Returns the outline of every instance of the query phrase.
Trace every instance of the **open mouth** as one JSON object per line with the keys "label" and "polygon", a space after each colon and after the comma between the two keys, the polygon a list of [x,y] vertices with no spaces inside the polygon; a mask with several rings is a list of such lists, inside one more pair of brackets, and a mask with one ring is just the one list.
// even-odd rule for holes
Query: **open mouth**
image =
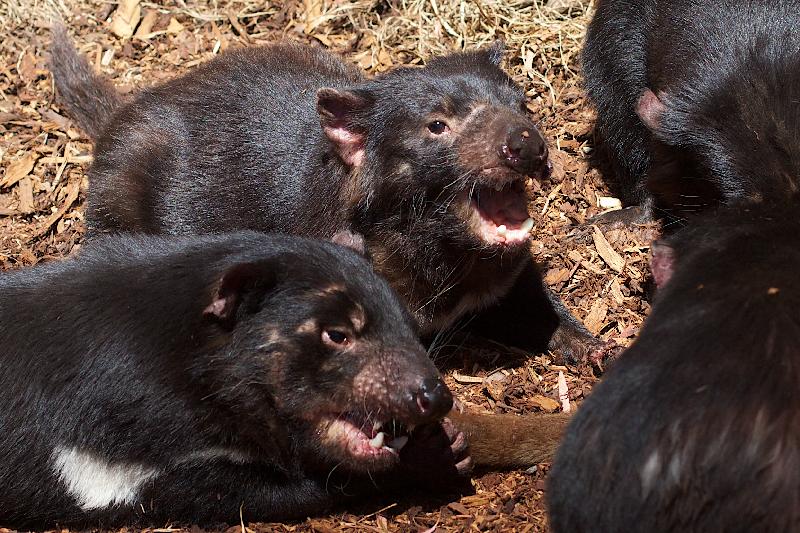
{"label": "open mouth", "polygon": [[528,198],[523,177],[504,182],[498,180],[496,184],[478,184],[471,190],[468,201],[469,209],[469,221],[477,235],[486,243],[490,245],[512,246],[527,242],[535,223],[528,213]]}
{"label": "open mouth", "polygon": [[390,460],[396,458],[409,439],[409,428],[393,420],[384,421],[370,420],[369,418],[348,413],[328,418],[322,422],[325,426],[322,437],[329,444],[345,450],[347,454],[356,459],[365,460],[385,459]]}

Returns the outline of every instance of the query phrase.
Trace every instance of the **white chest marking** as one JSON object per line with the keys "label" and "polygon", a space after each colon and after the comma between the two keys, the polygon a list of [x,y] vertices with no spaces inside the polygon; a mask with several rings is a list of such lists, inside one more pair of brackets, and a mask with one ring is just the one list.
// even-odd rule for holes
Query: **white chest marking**
{"label": "white chest marking", "polygon": [[116,504],[131,504],[135,502],[143,484],[158,474],[158,470],[140,464],[130,463],[112,463],[93,454],[76,448],[58,448],[53,452],[53,470],[66,487],[68,492],[83,510],[101,509]]}

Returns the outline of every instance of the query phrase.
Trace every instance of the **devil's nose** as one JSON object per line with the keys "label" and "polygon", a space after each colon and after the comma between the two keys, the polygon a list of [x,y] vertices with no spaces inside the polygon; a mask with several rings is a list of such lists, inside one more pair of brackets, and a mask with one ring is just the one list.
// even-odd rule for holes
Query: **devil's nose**
{"label": "devil's nose", "polygon": [[530,173],[540,169],[546,162],[548,155],[546,143],[536,129],[531,127],[516,127],[511,130],[501,148],[501,152],[506,165],[522,173]]}
{"label": "devil's nose", "polygon": [[436,421],[441,419],[452,409],[453,401],[452,395],[445,383],[440,378],[427,378],[422,381],[417,391],[413,395],[411,409],[417,419],[417,423],[423,423]]}

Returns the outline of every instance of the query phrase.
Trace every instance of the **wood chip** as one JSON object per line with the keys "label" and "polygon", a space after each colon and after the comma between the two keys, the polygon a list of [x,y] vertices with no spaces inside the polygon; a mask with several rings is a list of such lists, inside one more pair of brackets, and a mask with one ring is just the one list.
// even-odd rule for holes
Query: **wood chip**
{"label": "wood chip", "polygon": [[132,36],[136,27],[140,21],[141,9],[139,0],[121,0],[112,18],[110,29],[116,36],[122,39],[128,38]]}
{"label": "wood chip", "polygon": [[570,250],[568,253],[568,257],[573,261],[577,263],[579,263],[583,261],[583,259],[580,253],[576,250]]}
{"label": "wood chip", "polygon": [[114,50],[110,48],[103,53],[101,60],[101,65],[104,66],[108,66],[110,65],[114,55]]}
{"label": "wood chip", "polygon": [[250,40],[246,30],[239,22],[237,14],[235,10],[231,9],[228,13],[228,17],[231,24],[238,34],[241,39],[246,43],[250,43]]}
{"label": "wood chip", "polygon": [[458,502],[453,502],[446,505],[451,509],[457,513],[461,515],[470,515],[469,509],[464,505]]}
{"label": "wood chip", "polygon": [[554,286],[565,281],[569,279],[571,273],[569,269],[550,269],[546,274],[544,278],[545,283],[549,286]]}
{"label": "wood chip", "polygon": [[622,208],[622,202],[617,198],[611,197],[601,196],[597,198],[597,203],[599,207],[603,209],[614,210],[618,210]]}
{"label": "wood chip", "polygon": [[494,381],[486,384],[484,389],[495,401],[500,402],[504,401],[505,395],[505,385],[501,382]]}
{"label": "wood chip", "polygon": [[615,277],[612,281],[610,287],[610,292],[614,300],[618,305],[622,305],[624,302],[624,296],[622,292],[619,279]]}
{"label": "wood chip", "polygon": [[34,211],[33,187],[31,178],[26,176],[20,180],[17,189],[19,197],[19,208],[20,213],[27,214]]}
{"label": "wood chip", "polygon": [[26,52],[21,58],[18,64],[18,72],[23,81],[30,82],[34,80],[37,76],[36,59],[30,52]]}
{"label": "wood chip", "polygon": [[585,326],[591,333],[595,335],[599,333],[603,327],[608,310],[608,306],[602,299],[598,299],[593,304],[589,312],[584,321]]}
{"label": "wood chip", "polygon": [[593,273],[597,275],[604,275],[604,271],[600,268],[587,261],[581,261],[581,266]]}
{"label": "wood chip", "polygon": [[65,157],[58,156],[54,157],[45,157],[40,160],[44,164],[52,164],[75,163],[79,164],[90,163],[92,160],[92,155],[83,155],[73,156],[69,155]]}
{"label": "wood chip", "polygon": [[453,376],[454,380],[460,383],[483,383],[485,379],[477,376],[464,375],[454,371]]}
{"label": "wood chip", "polygon": [[74,181],[70,186],[67,197],[63,205],[47,219],[45,223],[29,238],[29,241],[35,239],[48,232],[50,228],[54,224],[69,210],[78,197],[80,192],[80,181]]}
{"label": "wood chip", "polygon": [[553,399],[537,394],[538,395],[533,395],[530,399],[531,402],[546,411],[550,412],[554,412],[558,410],[560,406],[559,402]]}
{"label": "wood chip", "polygon": [[621,273],[625,265],[625,259],[612,247],[599,228],[595,225],[593,228],[593,233],[592,235],[596,250],[600,256],[608,266],[618,273]]}
{"label": "wood chip", "polygon": [[167,33],[171,34],[176,35],[180,33],[185,29],[183,25],[173,17],[170,21],[166,30]]}
{"label": "wood chip", "polygon": [[30,173],[39,157],[39,154],[35,152],[28,152],[21,158],[11,162],[6,169],[6,171],[0,186],[4,188],[12,186]]}
{"label": "wood chip", "polygon": [[559,370],[558,377],[558,392],[563,412],[567,413],[571,412],[571,408],[569,400],[568,389],[565,377],[563,372]]}
{"label": "wood chip", "polygon": [[158,13],[156,10],[146,9],[144,15],[140,24],[134,35],[135,38],[142,40],[148,40],[152,31],[153,26],[158,18]]}

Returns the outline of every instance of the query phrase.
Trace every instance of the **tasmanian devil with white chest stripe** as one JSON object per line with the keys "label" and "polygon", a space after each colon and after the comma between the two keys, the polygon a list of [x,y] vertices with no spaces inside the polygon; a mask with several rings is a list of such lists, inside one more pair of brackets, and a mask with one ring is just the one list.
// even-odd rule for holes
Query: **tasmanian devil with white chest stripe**
{"label": "tasmanian devil with white chest stripe", "polygon": [[327,238],[339,228],[362,234],[379,273],[387,278],[414,315],[424,336],[435,334],[469,314],[492,308],[475,326],[494,339],[537,351],[550,347],[574,359],[603,356],[610,347],[594,339],[545,288],[527,249],[533,222],[528,213],[527,176],[543,177],[549,173],[548,147],[525,111],[525,95],[500,67],[502,45],[432,59],[424,68],[398,68],[371,79],[321,48],[286,43],[231,51],[170,82],[140,91],[129,104],[77,54],[62,28],[56,30],[51,65],[62,102],[95,143],[87,217],[90,234],[120,231],[179,234],[251,229]]}
{"label": "tasmanian devil with white chest stripe", "polygon": [[[454,413],[454,420],[441,421],[453,404],[451,395],[417,338],[413,320],[391,289],[360,255],[337,244],[246,232],[184,239],[143,235],[99,237],[70,259],[0,276],[0,390],[0,525],[5,527],[104,526],[176,522],[208,524],[246,520],[286,519],[318,514],[355,496],[416,484],[429,489],[463,481],[473,460],[478,464],[507,464],[511,440],[497,443],[507,422],[497,417]],[[548,459],[566,418],[542,416],[518,419],[531,425],[520,429],[536,441],[529,446],[517,446],[516,459],[534,462]],[[478,456],[467,455],[465,434],[473,436]],[[358,237],[338,233],[335,240],[357,245]],[[481,456],[484,442],[496,447]]]}

